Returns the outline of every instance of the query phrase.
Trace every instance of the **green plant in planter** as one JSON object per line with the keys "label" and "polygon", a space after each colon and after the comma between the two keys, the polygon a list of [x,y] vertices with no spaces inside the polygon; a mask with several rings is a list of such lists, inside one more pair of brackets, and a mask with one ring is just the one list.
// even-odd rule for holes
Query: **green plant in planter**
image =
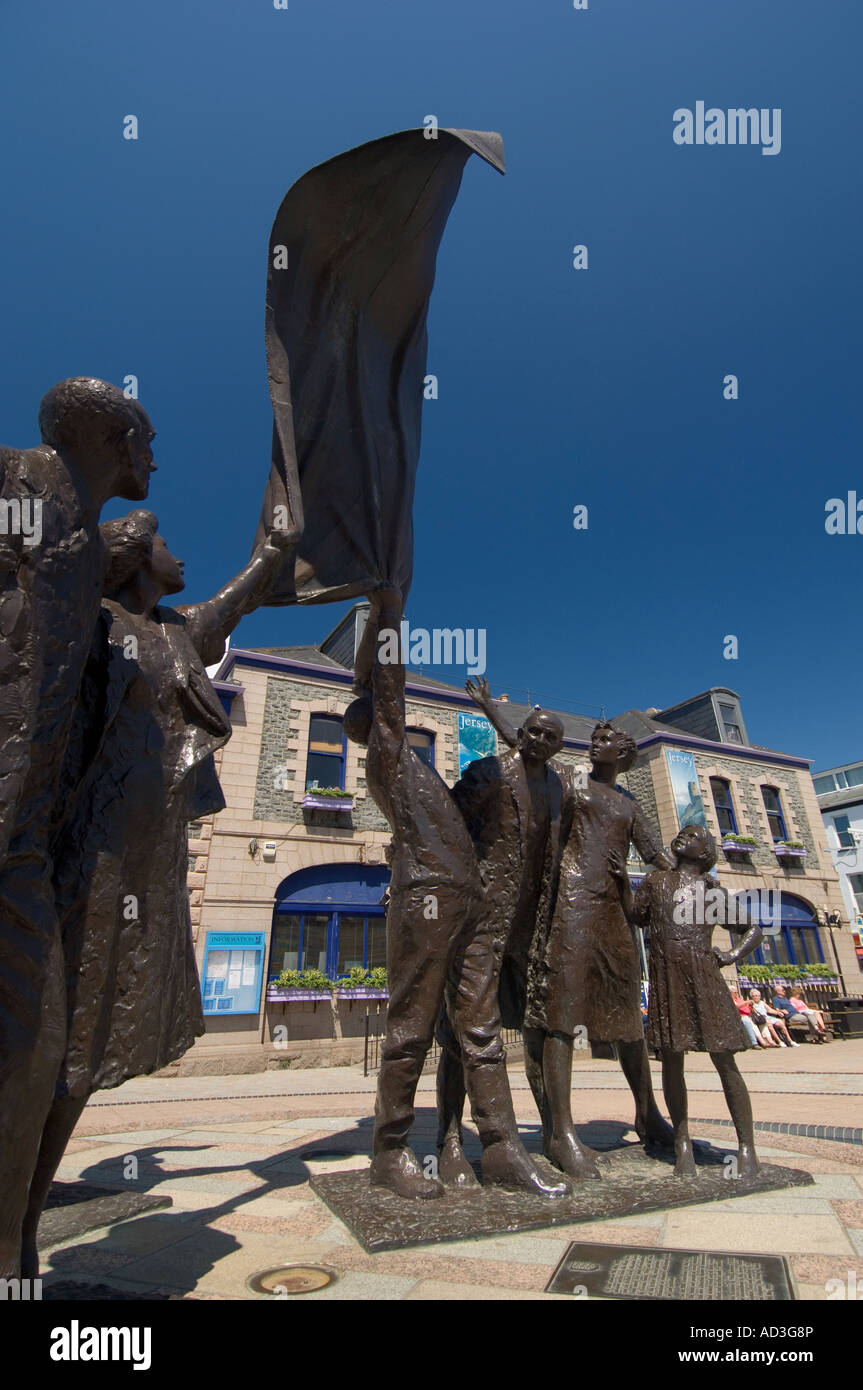
{"label": "green plant in planter", "polygon": [[371,979],[370,972],[366,969],[362,967],[353,967],[346,978],[339,980],[338,985],[339,989],[366,988],[371,987]]}
{"label": "green plant in planter", "polygon": [[310,968],[300,972],[300,983],[301,987],[308,990],[332,992],[335,987],[334,983],[328,976],[318,969]]}
{"label": "green plant in planter", "polygon": [[378,989],[388,989],[386,967],[373,967],[369,973],[371,987]]}
{"label": "green plant in planter", "polygon": [[353,793],[342,789],[333,787],[325,788],[317,788],[311,787],[306,789],[305,795],[307,795],[329,799],[353,799]]}
{"label": "green plant in planter", "polygon": [[836,973],[835,968],[825,963],[812,963],[802,968],[807,975],[813,977],[833,977]]}
{"label": "green plant in planter", "polygon": [[294,969],[284,969],[272,983],[276,988],[287,989],[295,988],[319,992],[325,991],[331,992],[334,986],[332,980],[320,970],[311,968],[301,971]]}
{"label": "green plant in planter", "polygon": [[282,989],[289,988],[297,988],[302,987],[302,977],[301,972],[295,969],[283,969],[278,977],[272,982],[274,986]]}
{"label": "green plant in planter", "polygon": [[743,977],[755,982],[764,982],[770,979],[773,973],[773,968],[765,965],[741,963],[739,970],[739,974]]}
{"label": "green plant in planter", "polygon": [[744,847],[753,848],[758,846],[758,841],[753,837],[740,835],[732,833],[727,833],[722,835],[722,842],[730,842]]}

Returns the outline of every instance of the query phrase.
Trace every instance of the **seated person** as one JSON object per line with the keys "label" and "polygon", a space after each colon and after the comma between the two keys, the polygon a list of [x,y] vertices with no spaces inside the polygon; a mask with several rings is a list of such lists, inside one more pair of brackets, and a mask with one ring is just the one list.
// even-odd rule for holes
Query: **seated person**
{"label": "seated person", "polygon": [[765,1047],[773,1045],[764,1039],[762,1035],[753,1022],[751,1005],[740,996],[734,984],[729,982],[732,999],[736,1006],[740,1015],[743,1026],[752,1047]]}
{"label": "seated person", "polygon": [[790,1001],[795,1010],[815,1023],[818,1033],[824,1037],[827,1031],[822,1012],[812,1008],[806,1003],[801,987],[791,988],[790,995]]}
{"label": "seated person", "polygon": [[785,1015],[786,1025],[792,1018],[804,1018],[811,1034],[820,1038],[819,1030],[813,1018],[807,1013],[796,1009],[792,1001],[787,995],[785,987],[781,985],[776,985],[774,995],[772,1000],[773,1008]]}
{"label": "seated person", "polygon": [[756,1026],[767,1033],[768,1037],[775,1043],[782,1047],[790,1045],[798,1046],[792,1042],[784,1016],[777,1010],[773,1010],[762,997],[760,990],[752,989],[749,995],[749,1001]]}

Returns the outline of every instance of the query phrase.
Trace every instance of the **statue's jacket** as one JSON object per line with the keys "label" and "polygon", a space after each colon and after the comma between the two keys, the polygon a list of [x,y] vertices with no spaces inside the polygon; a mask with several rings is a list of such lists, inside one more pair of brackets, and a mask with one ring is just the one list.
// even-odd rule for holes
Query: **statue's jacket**
{"label": "statue's jacket", "polygon": [[526,855],[527,829],[519,800],[520,755],[516,749],[471,763],[451,792],[464,817],[476,849],[485,888],[484,932],[488,939],[490,957],[500,971],[500,1001],[504,1027],[520,1027],[523,1022],[528,954],[537,929],[543,931],[542,915],[553,910],[553,883],[560,855],[562,784],[558,769],[551,762],[546,766],[549,818],[544,850],[534,863]]}

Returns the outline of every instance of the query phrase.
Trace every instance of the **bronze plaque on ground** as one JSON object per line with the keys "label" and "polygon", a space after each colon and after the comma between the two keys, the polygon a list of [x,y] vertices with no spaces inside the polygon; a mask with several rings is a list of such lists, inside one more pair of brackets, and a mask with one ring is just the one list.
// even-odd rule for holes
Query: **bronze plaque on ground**
{"label": "bronze plaque on ground", "polygon": [[795,1297],[786,1260],[783,1256],[632,1246],[625,1246],[575,1242],[570,1245],[546,1288],[546,1292],[607,1299],[645,1300],[786,1301]]}

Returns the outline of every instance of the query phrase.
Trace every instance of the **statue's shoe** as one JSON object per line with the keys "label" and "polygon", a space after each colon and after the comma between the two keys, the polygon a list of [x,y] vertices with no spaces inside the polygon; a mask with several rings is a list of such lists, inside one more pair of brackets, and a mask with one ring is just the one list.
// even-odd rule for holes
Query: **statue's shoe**
{"label": "statue's shoe", "polygon": [[498,1185],[509,1189],[526,1191],[550,1199],[559,1199],[570,1195],[570,1185],[565,1181],[550,1181],[544,1177],[521,1146],[502,1140],[484,1149],[481,1164],[483,1183],[487,1185]]}
{"label": "statue's shoe", "polygon": [[560,1142],[552,1138],[544,1151],[545,1155],[553,1165],[571,1178],[577,1181],[588,1179],[600,1179],[601,1175],[596,1160],[596,1153],[580,1144],[575,1136],[568,1136]]}
{"label": "statue's shoe", "polygon": [[462,1190],[471,1189],[479,1190],[480,1186],[472,1167],[466,1158],[460,1144],[456,1142],[446,1142],[439,1151],[438,1168],[438,1178],[447,1187],[455,1187]]}
{"label": "statue's shoe", "polygon": [[370,1172],[370,1185],[385,1187],[400,1197],[426,1200],[443,1196],[443,1186],[435,1179],[425,1177],[416,1157],[408,1147],[381,1151],[373,1157]]}

